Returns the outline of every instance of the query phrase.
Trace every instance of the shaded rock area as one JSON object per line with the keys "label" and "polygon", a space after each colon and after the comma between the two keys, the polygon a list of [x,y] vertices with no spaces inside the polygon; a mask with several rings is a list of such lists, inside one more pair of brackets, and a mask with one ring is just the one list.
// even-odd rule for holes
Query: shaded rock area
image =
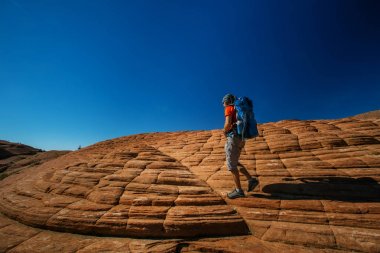
{"label": "shaded rock area", "polygon": [[0,140],[0,180],[25,168],[39,165],[45,162],[56,158],[71,151],[45,151],[38,149],[22,144],[18,143],[14,143],[2,140]]}
{"label": "shaded rock area", "polygon": [[[241,156],[239,167],[244,167],[253,175],[258,177],[260,184],[247,197],[233,200],[226,198],[226,193],[234,187],[232,178],[225,165],[224,148],[225,138],[220,130],[143,134],[108,140],[68,154],[8,177],[0,182],[0,252],[99,252],[103,251],[124,252],[353,252],[380,252],[380,118],[372,117],[367,119],[349,118],[334,120],[287,120],[259,125],[260,136],[247,141]],[[241,176],[243,188],[247,188],[247,181]]]}
{"label": "shaded rock area", "polygon": [[39,152],[42,152],[42,150],[38,149],[19,143],[14,143],[2,140],[0,140],[0,159],[5,159],[13,156],[22,155],[33,155]]}

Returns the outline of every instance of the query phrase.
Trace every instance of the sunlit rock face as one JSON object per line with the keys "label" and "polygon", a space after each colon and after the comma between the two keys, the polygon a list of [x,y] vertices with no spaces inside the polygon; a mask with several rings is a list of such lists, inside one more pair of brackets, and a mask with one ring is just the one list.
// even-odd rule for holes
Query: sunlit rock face
{"label": "sunlit rock face", "polygon": [[[359,118],[355,117],[337,120],[313,120],[307,121],[289,120],[259,125],[260,136],[247,141],[240,160],[240,167],[244,167],[261,182],[259,186],[244,198],[230,200],[225,196],[234,186],[232,178],[225,165],[224,145],[225,139],[221,130],[142,134],[105,141],[62,156],[32,169],[27,169],[0,182],[0,211],[8,217],[1,218],[10,224],[9,218],[25,224],[30,235],[25,243],[19,245],[15,242],[14,249],[26,249],[28,244],[43,241],[35,230],[43,231],[53,238],[58,237],[61,231],[89,235],[83,248],[101,249],[101,240],[110,247],[128,246],[130,250],[145,244],[138,238],[162,238],[158,243],[161,252],[181,252],[214,249],[231,252],[258,250],[262,252],[296,249],[301,252],[310,250],[380,252],[380,119],[376,117]],[[90,235],[129,237],[121,242]],[[0,237],[7,238],[1,231],[12,225],[2,227],[0,221]],[[242,185],[245,190],[248,182],[241,175]],[[68,241],[80,240],[71,236]],[[191,240],[200,237],[204,239]]]}
{"label": "sunlit rock face", "polygon": [[134,137],[110,141],[96,145],[78,152],[69,154],[52,162],[45,164],[36,170],[28,171],[23,179],[12,183],[2,191],[1,209],[6,215],[29,225],[55,230],[77,233],[107,235],[146,237],[190,237],[203,235],[240,235],[249,233],[247,225],[239,214],[231,207],[226,204],[222,197],[209,186],[204,180],[200,180],[196,175],[174,158],[145,143],[142,139]]}

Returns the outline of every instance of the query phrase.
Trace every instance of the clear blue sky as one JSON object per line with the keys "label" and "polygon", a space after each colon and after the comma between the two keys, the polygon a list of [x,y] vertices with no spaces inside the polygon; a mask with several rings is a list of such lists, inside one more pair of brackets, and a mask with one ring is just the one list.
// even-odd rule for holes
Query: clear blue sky
{"label": "clear blue sky", "polygon": [[221,98],[227,93],[251,97],[254,102],[257,120],[261,123],[286,119],[328,119],[345,117],[380,108],[380,1],[320,0],[251,0],[247,1],[193,0],[109,1],[95,0],[1,0],[0,8],[0,139],[23,143],[47,150],[54,149],[73,149],[111,138],[145,132],[211,129],[222,128],[224,119]]}

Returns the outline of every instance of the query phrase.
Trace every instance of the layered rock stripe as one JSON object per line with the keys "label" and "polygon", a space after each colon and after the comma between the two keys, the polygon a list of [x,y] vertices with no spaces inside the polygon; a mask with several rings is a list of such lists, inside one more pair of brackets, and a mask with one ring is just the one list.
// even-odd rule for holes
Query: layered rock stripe
{"label": "layered rock stripe", "polygon": [[[0,210],[5,216],[0,231],[1,241],[10,241],[9,246],[2,244],[3,251],[20,251],[46,242],[45,237],[50,236],[53,241],[63,237],[82,243],[74,252],[86,249],[100,249],[103,244],[118,251],[122,249],[137,252],[133,245],[144,245],[141,251],[155,251],[152,243],[160,248],[161,252],[181,252],[217,249],[223,252],[264,252],[282,249],[298,252],[337,252],[341,251],[380,252],[380,119],[370,119],[347,118],[338,120],[324,120],[306,121],[290,120],[259,125],[260,136],[247,141],[240,160],[240,165],[259,178],[260,185],[245,198],[230,200],[225,195],[234,187],[232,177],[225,167],[224,138],[222,130],[142,134],[105,141],[58,158],[0,181]],[[26,232],[14,237],[10,236],[12,229]],[[241,176],[243,187],[248,187],[245,178]],[[115,237],[106,239],[98,235]]]}

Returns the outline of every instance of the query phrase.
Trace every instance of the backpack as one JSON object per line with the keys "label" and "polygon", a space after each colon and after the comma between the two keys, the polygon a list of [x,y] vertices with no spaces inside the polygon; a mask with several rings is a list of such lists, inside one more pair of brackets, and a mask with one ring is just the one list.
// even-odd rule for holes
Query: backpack
{"label": "backpack", "polygon": [[237,118],[237,133],[242,136],[243,139],[248,139],[256,137],[259,135],[258,129],[253,110],[253,105],[251,100],[247,97],[241,97],[236,99],[234,104],[236,112]]}

